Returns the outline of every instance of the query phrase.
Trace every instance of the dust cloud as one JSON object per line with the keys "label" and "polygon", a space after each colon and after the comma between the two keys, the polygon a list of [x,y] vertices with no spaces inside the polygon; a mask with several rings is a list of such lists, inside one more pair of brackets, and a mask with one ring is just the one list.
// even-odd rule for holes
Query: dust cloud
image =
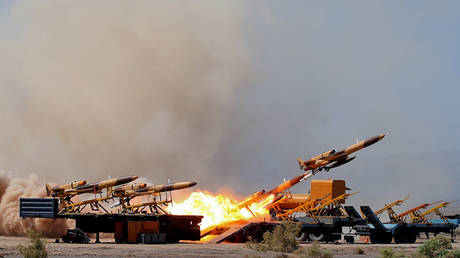
{"label": "dust cloud", "polygon": [[33,171],[44,179],[62,183],[86,178],[89,182],[117,176],[135,174],[149,179],[158,184],[173,181],[196,181],[204,185],[214,182],[219,171],[211,171],[209,167],[228,127],[228,118],[233,112],[236,91],[250,81],[250,59],[242,31],[242,7],[239,3],[206,1],[206,8],[196,3],[169,1],[138,1],[134,2],[118,1],[86,1],[70,2],[50,1],[26,2],[13,3],[7,27],[14,28],[14,32],[1,31],[0,66],[0,115],[4,120],[0,129],[0,167],[25,175]]}
{"label": "dust cloud", "polygon": [[196,181],[205,186],[232,175],[218,175],[220,171],[212,171],[209,166],[224,137],[235,103],[235,92],[250,81],[250,59],[242,31],[242,18],[243,8],[239,3],[206,1],[206,8],[194,2],[158,1],[99,1],[68,2],[52,1],[23,2],[13,2],[4,25],[0,25],[0,115],[3,121],[0,130],[0,168],[15,171],[15,177],[0,173],[0,235],[24,235],[27,229],[35,229],[47,236],[54,236],[66,228],[64,222],[39,220],[21,220],[18,215],[18,197],[43,196],[45,181],[61,183],[83,179],[89,182],[117,176],[136,174],[159,184],[170,181]]}
{"label": "dust cloud", "polygon": [[67,225],[67,221],[60,219],[53,220],[51,219],[23,219],[19,217],[18,199],[22,197],[45,197],[45,191],[43,187],[44,182],[39,180],[37,175],[31,174],[28,178],[12,177],[8,172],[0,171],[0,235],[19,236],[25,236],[29,230],[34,230],[38,232],[43,236],[48,237],[59,237],[66,233]]}

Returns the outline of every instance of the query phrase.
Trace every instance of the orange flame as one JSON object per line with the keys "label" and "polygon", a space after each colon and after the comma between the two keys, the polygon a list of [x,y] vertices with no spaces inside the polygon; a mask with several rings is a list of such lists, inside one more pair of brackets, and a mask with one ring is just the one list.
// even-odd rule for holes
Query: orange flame
{"label": "orange flame", "polygon": [[168,207],[168,211],[172,214],[179,215],[200,215],[204,216],[201,223],[201,231],[217,226],[221,224],[235,221],[259,219],[266,217],[270,212],[264,207],[273,201],[274,196],[270,196],[260,202],[249,204],[250,212],[246,207],[239,208],[236,201],[229,197],[224,196],[220,194],[216,195],[204,192],[193,192],[187,199],[180,203],[174,203]]}

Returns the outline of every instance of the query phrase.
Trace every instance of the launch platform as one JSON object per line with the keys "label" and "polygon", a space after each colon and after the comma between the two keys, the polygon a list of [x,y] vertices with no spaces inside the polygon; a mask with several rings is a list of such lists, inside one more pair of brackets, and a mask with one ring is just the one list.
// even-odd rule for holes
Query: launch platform
{"label": "launch platform", "polygon": [[182,240],[200,240],[200,229],[199,225],[203,216],[187,215],[156,214],[146,213],[104,213],[100,214],[90,213],[59,213],[58,199],[54,198],[20,198],[20,217],[25,218],[40,218],[71,219],[76,221],[76,228],[86,233],[114,233],[115,243],[173,243]]}

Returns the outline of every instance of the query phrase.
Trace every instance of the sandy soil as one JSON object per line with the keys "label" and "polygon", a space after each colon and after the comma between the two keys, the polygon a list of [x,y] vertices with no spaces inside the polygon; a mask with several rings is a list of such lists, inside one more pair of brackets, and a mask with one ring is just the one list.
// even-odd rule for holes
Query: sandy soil
{"label": "sandy soil", "polygon": [[[138,256],[147,257],[277,257],[284,253],[268,252],[259,252],[245,248],[243,244],[214,244],[192,243],[167,244],[155,245],[117,244],[111,243],[109,239],[102,239],[103,243],[97,244],[92,243],[88,244],[75,244],[55,243],[55,239],[46,239],[48,254],[53,257],[60,256],[101,257],[134,257]],[[321,248],[327,249],[336,257],[379,257],[378,250],[384,247],[390,247],[408,254],[416,251],[417,247],[422,244],[423,239],[415,244],[390,244],[386,245],[362,244],[347,244],[343,243],[337,244],[321,244]],[[17,245],[27,243],[27,238],[9,237],[0,236],[0,256],[18,256]],[[365,255],[356,255],[355,251],[357,247],[364,249]],[[453,243],[454,249],[460,249],[460,243]],[[308,247],[309,243],[302,243],[301,247]],[[297,256],[293,254],[286,254],[295,258]]]}

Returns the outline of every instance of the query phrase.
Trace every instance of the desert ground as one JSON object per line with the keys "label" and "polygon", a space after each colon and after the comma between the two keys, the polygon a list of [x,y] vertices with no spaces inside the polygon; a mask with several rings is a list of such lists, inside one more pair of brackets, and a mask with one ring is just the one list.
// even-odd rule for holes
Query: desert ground
{"label": "desert ground", "polygon": [[[217,244],[195,243],[190,242],[175,244],[142,245],[138,244],[113,244],[110,239],[101,239],[103,243],[97,244],[93,243],[87,244],[75,244],[55,243],[55,239],[46,239],[46,244],[49,256],[54,257],[64,256],[79,257],[184,257],[279,257],[284,254],[293,257],[298,257],[298,255],[286,253],[270,252],[257,251],[245,248],[243,244]],[[343,243],[335,244],[321,244],[320,248],[329,250],[336,257],[379,257],[379,249],[386,247],[394,248],[397,251],[402,251],[408,255],[414,252],[423,243],[423,239],[414,244],[364,244],[360,243],[350,244]],[[20,255],[17,249],[17,245],[27,243],[28,238],[16,237],[8,237],[0,236],[0,257],[12,257]],[[358,247],[364,250],[364,254],[359,255],[354,252]],[[460,243],[457,241],[452,245],[454,249],[460,249]],[[309,243],[301,243],[301,247],[310,247]]]}

